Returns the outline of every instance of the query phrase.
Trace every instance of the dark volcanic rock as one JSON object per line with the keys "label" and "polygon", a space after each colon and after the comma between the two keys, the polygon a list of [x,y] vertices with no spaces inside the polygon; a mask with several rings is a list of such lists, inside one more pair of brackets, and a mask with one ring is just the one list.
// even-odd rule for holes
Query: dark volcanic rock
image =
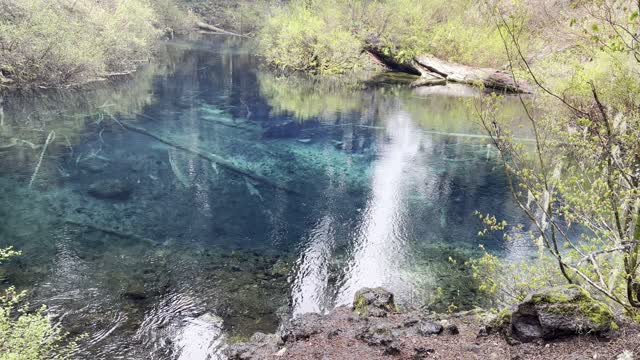
{"label": "dark volcanic rock", "polygon": [[[410,359],[444,359],[448,360],[471,359],[528,359],[533,355],[542,359],[563,358],[567,355],[584,350],[587,354],[594,354],[597,348],[598,354],[618,354],[624,349],[618,345],[615,351],[610,350],[611,345],[586,337],[554,343],[550,346],[541,346],[537,343],[523,344],[515,339],[515,345],[509,342],[511,338],[488,333],[486,337],[474,337],[484,322],[473,313],[444,315],[424,313],[420,311],[403,312],[390,311],[384,316],[366,316],[354,314],[352,307],[341,306],[324,315],[306,314],[283,322],[277,336],[258,334],[247,344],[232,344],[225,350],[230,359],[276,360],[281,359],[364,359],[379,360],[395,358]],[[530,300],[537,306],[550,306],[551,299],[556,307],[558,303],[568,306],[576,300],[580,309],[587,309],[594,301],[577,289],[534,295]],[[393,303],[388,296],[376,297],[377,291],[363,289],[360,295],[365,294],[363,305],[368,306],[380,301],[385,309]],[[506,311],[498,319],[504,329],[510,327],[511,313]],[[627,348],[635,348],[640,330],[640,325],[632,337],[618,337],[628,339]],[[602,310],[594,310],[604,318],[609,319]],[[587,311],[591,318],[595,311]],[[562,348],[561,353],[555,352]]]}
{"label": "dark volcanic rock", "polygon": [[435,351],[434,349],[426,347],[418,347],[414,349],[415,353],[413,357],[413,359],[417,359],[416,360],[428,358],[431,353],[432,355]]}
{"label": "dark volcanic rock", "polygon": [[356,337],[363,341],[365,341],[368,345],[373,346],[386,346],[392,344],[396,338],[394,334],[393,329],[391,325],[386,323],[379,323],[371,326],[365,329]]}
{"label": "dark volcanic rock", "polygon": [[316,313],[309,313],[298,316],[285,325],[282,331],[282,338],[286,341],[294,341],[303,339],[307,339],[311,336],[320,333],[322,329],[320,323],[322,316]]}
{"label": "dark volcanic rock", "polygon": [[382,288],[378,287],[379,288],[364,288],[356,292],[353,303],[353,309],[357,314],[362,316],[385,317],[389,313],[396,312],[397,308],[394,302],[394,297],[392,293]]}
{"label": "dark volcanic rock", "polygon": [[607,305],[594,299],[581,287],[574,285],[569,285],[551,288],[528,296],[526,300],[518,305],[516,310],[511,314],[510,335],[521,342],[527,342],[539,339],[551,340],[562,336],[581,334],[601,334],[609,331],[615,326],[613,313]]}
{"label": "dark volcanic rock", "polygon": [[418,326],[417,330],[420,335],[424,336],[437,335],[442,333],[443,331],[443,326],[440,324],[428,321],[423,321],[416,326]]}
{"label": "dark volcanic rock", "polygon": [[444,327],[444,329],[445,333],[449,335],[455,335],[459,334],[459,330],[456,324],[449,324]]}
{"label": "dark volcanic rock", "polygon": [[90,185],[88,191],[89,194],[97,198],[103,199],[124,200],[128,199],[130,196],[132,191],[131,186],[127,183],[119,179],[103,179],[105,180],[100,180]]}

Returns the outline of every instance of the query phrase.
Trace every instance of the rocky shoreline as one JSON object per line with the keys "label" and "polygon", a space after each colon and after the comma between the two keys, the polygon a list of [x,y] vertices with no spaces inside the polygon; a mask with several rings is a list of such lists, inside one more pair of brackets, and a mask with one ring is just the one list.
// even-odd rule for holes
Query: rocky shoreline
{"label": "rocky shoreline", "polygon": [[613,313],[604,304],[592,299],[579,287],[561,287],[534,294],[508,312],[493,314],[480,310],[449,314],[428,314],[422,311],[398,312],[392,294],[381,288],[359,290],[352,306],[342,306],[325,315],[310,313],[286,321],[275,334],[255,333],[248,342],[232,344],[225,351],[229,359],[433,359],[621,359],[633,359],[640,348],[640,330],[637,325],[620,319],[613,320]]}

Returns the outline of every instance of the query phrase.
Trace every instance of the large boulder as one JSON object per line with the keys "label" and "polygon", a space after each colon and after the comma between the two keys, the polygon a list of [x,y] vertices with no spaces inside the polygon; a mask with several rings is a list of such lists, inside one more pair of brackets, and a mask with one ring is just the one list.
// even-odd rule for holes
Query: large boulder
{"label": "large boulder", "polygon": [[388,313],[397,312],[397,308],[394,302],[394,297],[392,293],[380,287],[376,288],[364,288],[357,291],[354,297],[353,308],[356,313],[361,316],[386,317]]}
{"label": "large boulder", "polygon": [[528,342],[538,339],[550,340],[563,336],[582,334],[601,334],[616,328],[612,311],[605,303],[593,299],[585,289],[575,285],[567,285],[547,289],[530,295],[521,303],[511,315],[509,332],[512,337],[523,342]]}

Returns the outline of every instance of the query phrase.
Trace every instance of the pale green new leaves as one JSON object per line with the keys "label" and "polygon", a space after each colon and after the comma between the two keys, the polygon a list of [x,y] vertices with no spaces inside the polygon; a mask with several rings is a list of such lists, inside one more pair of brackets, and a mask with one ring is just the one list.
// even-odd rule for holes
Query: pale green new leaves
{"label": "pale green new leaves", "polygon": [[[75,349],[76,345],[74,341],[66,341],[66,334],[60,326],[54,326],[45,312],[47,308],[43,306],[33,312],[24,301],[27,292],[17,292],[14,287],[9,287],[0,298],[0,360],[33,360],[56,359],[67,359]],[[0,249],[0,264],[8,258],[21,254],[9,248]]]}

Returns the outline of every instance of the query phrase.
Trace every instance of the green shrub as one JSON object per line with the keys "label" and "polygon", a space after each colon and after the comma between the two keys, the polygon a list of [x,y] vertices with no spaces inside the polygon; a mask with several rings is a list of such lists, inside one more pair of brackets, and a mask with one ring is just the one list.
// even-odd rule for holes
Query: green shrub
{"label": "green shrub", "polygon": [[197,18],[193,12],[184,10],[177,2],[176,0],[155,0],[150,3],[156,15],[156,26],[168,35],[172,36],[175,34],[183,34],[188,32],[195,27],[194,26],[197,21]]}
{"label": "green shrub", "polygon": [[[374,47],[401,63],[410,62],[416,55],[428,53],[453,61],[482,66],[504,66],[507,62],[502,41],[497,27],[485,13],[483,6],[469,0],[427,0],[423,1],[399,0],[368,1],[362,0],[294,0],[285,5],[275,6],[271,16],[258,31],[261,55],[277,68],[296,71],[307,71],[322,74],[334,74],[367,68],[368,63],[362,52],[369,47]],[[524,19],[527,15],[514,6],[513,14]]]}
{"label": "green shrub", "polygon": [[[30,311],[28,304],[24,303],[25,292],[18,292],[12,287],[4,291],[4,296],[0,296],[0,360],[36,360],[56,358],[64,359],[69,358],[77,346],[74,341],[66,341],[67,335],[60,326],[55,326],[45,312],[46,308],[41,307],[35,311]],[[20,253],[9,249],[0,249],[0,263]]]}
{"label": "green shrub", "polygon": [[326,6],[322,3],[311,6],[302,1],[295,1],[285,7],[276,9],[259,33],[259,41],[261,53],[267,60],[280,69],[298,71],[310,71],[322,74],[333,74],[360,67],[359,60],[362,50],[362,42],[356,35],[347,28],[345,23],[332,21],[339,18],[342,9],[338,7]]}
{"label": "green shrub", "polygon": [[[109,0],[98,2],[89,0],[8,0],[0,3],[0,70],[3,76],[20,85],[52,86],[83,81],[112,72],[122,72],[131,70],[150,55],[152,46],[161,33],[158,27],[164,28],[149,0]],[[174,9],[163,15],[167,18],[178,18]]]}

